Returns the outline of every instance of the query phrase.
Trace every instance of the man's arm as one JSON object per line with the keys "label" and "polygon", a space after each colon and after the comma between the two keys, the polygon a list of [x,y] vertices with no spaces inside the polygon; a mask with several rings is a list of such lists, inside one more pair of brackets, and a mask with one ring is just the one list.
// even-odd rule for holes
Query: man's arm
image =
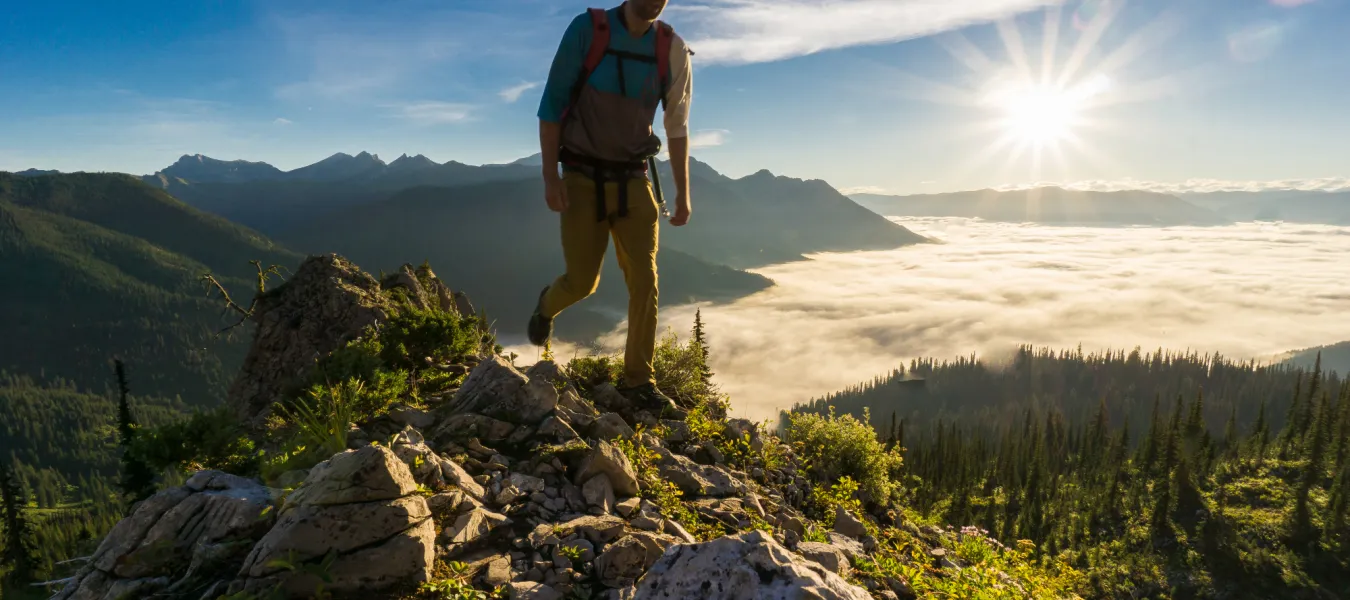
{"label": "man's arm", "polygon": [[590,30],[590,16],[584,13],[573,19],[565,32],[554,57],[538,108],[540,146],[546,201],[551,209],[561,212],[567,207],[565,192],[558,174],[558,152],[560,147],[562,114],[570,100],[572,88],[584,63],[584,57],[588,41],[587,36]]}
{"label": "man's arm", "polygon": [[670,59],[671,79],[667,93],[664,118],[671,166],[677,192],[676,209],[670,224],[678,226],[686,224],[691,212],[691,205],[688,172],[689,150],[688,125],[692,91],[692,70],[686,43],[676,34],[672,40]]}

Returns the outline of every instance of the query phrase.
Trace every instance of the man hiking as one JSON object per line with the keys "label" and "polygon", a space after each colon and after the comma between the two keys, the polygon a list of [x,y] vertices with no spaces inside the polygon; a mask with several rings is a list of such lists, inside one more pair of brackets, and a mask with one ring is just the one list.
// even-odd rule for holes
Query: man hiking
{"label": "man hiking", "polygon": [[668,25],[658,20],[667,0],[627,0],[617,8],[589,10],[572,20],[554,57],[538,112],[546,204],[560,214],[565,273],[543,290],[528,325],[529,338],[534,345],[545,345],[552,335],[553,319],[565,309],[592,294],[598,286],[602,263],[611,235],[626,283],[629,299],[624,381],[620,391],[637,407],[659,412],[676,405],[656,388],[653,368],[658,310],[657,267],[658,225],[662,210],[648,177],[647,159],[659,154],[661,144],[652,127],[657,107],[661,105],[677,195],[671,225],[686,225],[691,212],[688,184],[688,113],[693,89],[688,48]]}

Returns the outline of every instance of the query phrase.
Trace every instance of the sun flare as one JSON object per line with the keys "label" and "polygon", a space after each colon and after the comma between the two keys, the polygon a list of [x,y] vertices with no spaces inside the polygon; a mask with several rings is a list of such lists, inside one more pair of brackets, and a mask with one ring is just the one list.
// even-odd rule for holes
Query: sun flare
{"label": "sun flare", "polygon": [[1084,113],[1092,99],[1109,88],[1109,81],[1105,76],[1099,75],[1084,83],[1068,89],[1045,84],[1026,84],[1006,89],[995,95],[993,102],[1003,113],[1002,125],[1009,140],[1020,146],[1042,147],[1073,138],[1076,129],[1084,124]]}

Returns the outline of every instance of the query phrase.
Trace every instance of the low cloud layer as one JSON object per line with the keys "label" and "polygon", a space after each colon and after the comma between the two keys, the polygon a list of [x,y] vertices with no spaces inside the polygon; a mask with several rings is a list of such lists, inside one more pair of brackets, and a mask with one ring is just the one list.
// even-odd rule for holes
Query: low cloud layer
{"label": "low cloud layer", "polygon": [[[1306,225],[1247,224],[1220,228],[1080,228],[981,223],[960,219],[895,219],[909,228],[941,241],[894,251],[816,255],[811,260],[759,270],[778,284],[775,288],[732,304],[703,306],[717,382],[731,395],[736,413],[755,419],[771,418],[778,409],[869,380],[917,357],[948,359],[975,354],[997,360],[1025,342],[1038,347],[1100,349],[1167,349],[1269,360],[1288,350],[1350,340],[1350,295],[1343,284],[1350,279],[1350,228]],[[684,335],[692,323],[694,306],[665,310],[661,323]],[[513,346],[527,365],[539,355],[536,348]],[[610,349],[622,348],[622,330],[603,340]],[[560,361],[586,351],[559,347]]]}

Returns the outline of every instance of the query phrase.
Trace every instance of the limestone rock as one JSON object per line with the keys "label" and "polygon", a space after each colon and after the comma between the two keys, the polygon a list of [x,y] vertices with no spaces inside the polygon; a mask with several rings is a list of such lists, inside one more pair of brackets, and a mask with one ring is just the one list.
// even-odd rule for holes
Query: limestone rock
{"label": "limestone rock", "polygon": [[397,435],[392,444],[394,454],[409,468],[415,481],[434,490],[441,490],[447,487],[452,487],[460,489],[479,502],[483,502],[485,490],[457,463],[436,453],[427,447],[421,433],[409,426]]}
{"label": "limestone rock", "polygon": [[658,461],[661,478],[670,481],[676,485],[686,494],[692,496],[721,497],[743,495],[748,491],[746,484],[732,476],[730,472],[720,467],[709,465],[699,465],[683,455],[675,454],[664,448],[657,448],[656,451],[660,457]]}
{"label": "limestone rock", "polygon": [[848,557],[851,562],[855,562],[860,558],[866,558],[866,552],[862,544],[854,539],[835,532],[828,532],[827,535],[830,544],[841,551]]}
{"label": "limestone rock", "polygon": [[636,475],[628,458],[618,448],[600,440],[579,464],[573,478],[574,483],[582,484],[595,475],[602,473],[607,475],[616,494],[627,496],[635,496],[640,492]]}
{"label": "limestone rock", "polygon": [[592,391],[592,395],[596,407],[604,411],[620,413],[631,410],[630,402],[612,384],[606,383],[596,386]]}
{"label": "limestone rock", "polygon": [[611,412],[600,415],[589,428],[588,433],[590,437],[603,440],[611,440],[620,437],[630,437],[634,435],[634,430],[623,419],[620,415]]}
{"label": "limestone rock", "polygon": [[592,477],[583,484],[582,493],[588,505],[599,508],[606,514],[613,512],[615,507],[615,494],[608,477],[601,473]]}
{"label": "limestone rock", "polygon": [[503,554],[491,560],[488,565],[484,577],[484,582],[489,586],[494,588],[509,583],[511,578],[511,563],[509,555]]}
{"label": "limestone rock", "polygon": [[251,480],[215,471],[201,471],[188,480],[185,485],[161,491],[140,504],[132,515],[119,522],[97,548],[91,559],[55,597],[62,600],[90,598],[139,597],[175,586],[191,586],[199,573],[234,572],[244,560],[248,544],[264,535],[275,519],[268,508],[274,506],[274,492]]}
{"label": "limestone rock", "polygon": [[843,551],[830,544],[815,542],[800,542],[795,550],[804,557],[824,566],[832,572],[842,576],[847,574],[850,564]]}
{"label": "limestone rock", "polygon": [[507,440],[515,432],[515,425],[485,415],[474,413],[457,413],[444,418],[433,432],[432,439],[442,444],[449,442],[468,442],[469,440],[480,439],[493,444]]}
{"label": "limestone rock", "polygon": [[406,465],[390,450],[381,446],[368,446],[358,450],[349,450],[338,454],[314,467],[299,488],[286,499],[287,507],[299,505],[333,505],[353,503],[392,500],[411,494],[417,489],[416,482]]}
{"label": "limestone rock", "polygon": [[565,408],[572,412],[589,417],[593,419],[599,416],[599,412],[594,405],[589,402],[582,400],[575,391],[568,389],[563,392],[559,397],[559,408]]}
{"label": "limestone rock", "polygon": [[434,416],[426,411],[416,408],[399,405],[390,409],[388,417],[398,424],[419,429],[430,428],[435,422]]}
{"label": "limestone rock", "polygon": [[674,539],[667,536],[642,532],[635,532],[608,546],[595,562],[596,571],[602,584],[612,588],[618,588],[634,584],[661,557],[665,550],[676,543]]}
{"label": "limestone rock", "polygon": [[259,427],[276,403],[295,390],[308,378],[315,365],[315,357],[325,356],[363,334],[366,327],[387,319],[394,309],[382,292],[379,283],[352,263],[335,254],[307,258],[286,282],[264,294],[259,295],[251,318],[257,325],[249,352],[228,393],[228,404],[242,421]]}
{"label": "limestone rock", "polygon": [[855,517],[848,511],[841,506],[837,506],[834,527],[835,532],[848,536],[855,539],[859,539],[868,534],[864,524]]}
{"label": "limestone rock", "polygon": [[515,424],[536,425],[555,410],[558,402],[558,393],[552,384],[542,378],[532,381],[498,356],[492,355],[478,364],[470,373],[450,404],[450,410],[455,413],[474,412]]}
{"label": "limestone rock", "polygon": [[540,583],[527,581],[511,583],[509,590],[509,596],[511,600],[563,600],[564,596],[559,592],[547,585]]}
{"label": "limestone rock", "polygon": [[680,523],[672,519],[665,519],[663,525],[664,532],[672,536],[679,542],[689,544],[698,542]]}
{"label": "limestone rock", "polygon": [[511,520],[505,516],[479,507],[461,515],[456,519],[455,523],[446,529],[444,534],[448,542],[455,543],[468,543],[476,541],[500,526],[511,524]]}
{"label": "limestone rock", "polygon": [[762,531],[754,531],[732,536],[725,536],[706,543],[677,545],[665,553],[647,572],[638,585],[637,597],[661,598],[665,600],[706,600],[814,598],[821,600],[870,600],[871,596],[863,589],[853,585],[821,565],[802,558],[785,549],[770,536]]}
{"label": "limestone rock", "polygon": [[568,422],[556,416],[552,416],[547,419],[541,424],[537,433],[539,436],[548,437],[561,441],[565,441],[579,438],[578,434]]}
{"label": "limestone rock", "polygon": [[637,511],[639,507],[641,499],[637,497],[631,497],[616,504],[616,509],[621,516],[628,517]]}
{"label": "limestone rock", "polygon": [[752,450],[757,453],[762,452],[764,446],[764,442],[757,427],[751,420],[740,418],[728,419],[723,432],[723,436],[733,439],[740,439],[749,438],[749,444]]}
{"label": "limestone rock", "polygon": [[625,522],[620,518],[610,515],[601,516],[584,516],[557,525],[557,536],[566,537],[576,533],[595,544],[606,544],[619,537],[624,531]]}

